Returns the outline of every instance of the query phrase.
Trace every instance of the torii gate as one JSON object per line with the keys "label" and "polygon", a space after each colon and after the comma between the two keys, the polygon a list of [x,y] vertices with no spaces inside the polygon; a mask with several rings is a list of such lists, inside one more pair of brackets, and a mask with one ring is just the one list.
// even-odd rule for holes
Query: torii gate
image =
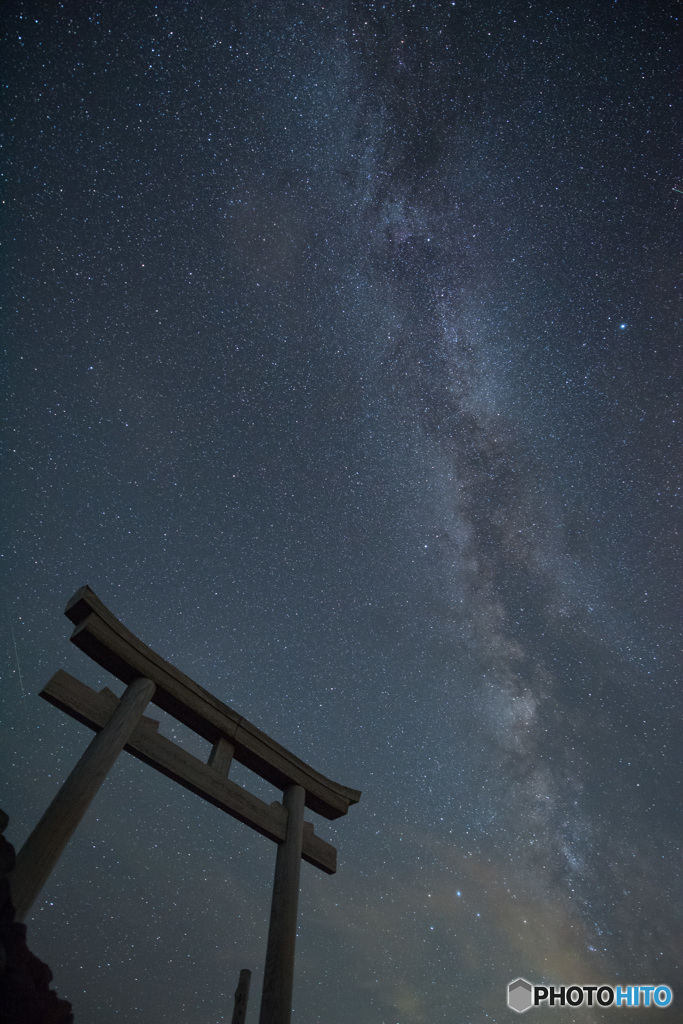
{"label": "torii gate", "polygon": [[[278,844],[259,1024],[286,1024],[290,1023],[301,858],[329,874],[336,872],[336,849],[315,834],[313,824],[304,821],[304,806],[329,819],[338,818],[360,799],[360,792],[333,782],[309,766],[151,650],[119,622],[88,586],[81,588],[67,603],[65,614],[76,625],[70,640],[128,687],[120,700],[106,687],[98,693],[63,670],[57,671],[40,695],[97,733],[19,852],[10,884],[18,922],[24,919],[121,750],[125,750]],[[156,731],[159,723],[142,715],[150,701],[213,744],[207,765]],[[227,778],[233,758],[283,791],[283,800],[269,805]]]}

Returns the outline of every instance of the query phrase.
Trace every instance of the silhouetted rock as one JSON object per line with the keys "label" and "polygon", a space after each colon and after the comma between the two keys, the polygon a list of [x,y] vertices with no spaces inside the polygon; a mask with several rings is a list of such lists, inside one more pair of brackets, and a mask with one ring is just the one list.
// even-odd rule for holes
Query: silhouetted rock
{"label": "silhouetted rock", "polygon": [[[14,847],[0,835],[0,1024],[73,1024],[72,1004],[61,998],[49,987],[53,977],[51,969],[35,956],[26,946],[26,926],[14,920],[14,913],[7,876],[13,869],[15,861]],[[0,833],[7,827],[8,816],[0,809]]]}

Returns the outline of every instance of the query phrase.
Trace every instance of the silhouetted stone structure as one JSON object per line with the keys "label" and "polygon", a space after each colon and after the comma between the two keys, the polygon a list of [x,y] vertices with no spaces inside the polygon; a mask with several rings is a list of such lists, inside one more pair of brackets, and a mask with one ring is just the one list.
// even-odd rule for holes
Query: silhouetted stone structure
{"label": "silhouetted stone structure", "polygon": [[239,982],[234,996],[235,1002],[231,1024],[244,1024],[245,1020],[251,977],[251,971],[243,968],[240,972]]}
{"label": "silhouetted stone structure", "polygon": [[[330,820],[339,817],[360,799],[360,792],[337,784],[313,769],[151,650],[118,621],[87,586],[83,588],[68,602],[65,613],[75,626],[71,641],[128,686],[120,701],[109,689],[96,692],[64,671],[57,671],[40,695],[96,732],[96,736],[21,849],[10,883],[19,921],[25,917],[119,753],[124,749],[278,844],[266,957],[260,1024],[289,1024],[290,1019],[301,858],[330,874],[336,871],[336,849],[316,835],[312,824],[304,821],[305,806]],[[207,764],[158,733],[158,722],[143,715],[151,701],[213,744]],[[233,758],[283,791],[283,802],[269,805],[227,778]]]}
{"label": "silhouetted stone structure", "polygon": [[[50,987],[53,976],[49,967],[35,956],[28,948],[26,942],[26,926],[16,921],[14,907],[11,901],[8,875],[15,867],[15,849],[4,837],[0,834],[0,1024],[74,1024],[71,1004],[58,996]],[[0,811],[0,832],[4,832],[9,820],[4,811]]]}

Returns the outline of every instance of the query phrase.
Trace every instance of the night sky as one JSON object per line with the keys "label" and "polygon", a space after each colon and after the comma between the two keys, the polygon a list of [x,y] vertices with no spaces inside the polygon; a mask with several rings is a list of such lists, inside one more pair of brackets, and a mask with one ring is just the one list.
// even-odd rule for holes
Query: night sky
{"label": "night sky", "polygon": [[[537,984],[675,983],[682,928],[676,870],[680,705],[675,683],[676,288],[683,195],[675,190],[677,4],[664,0],[386,2],[14,2],[2,5],[5,143],[2,229],[5,353],[1,756],[9,840],[19,848],[93,734],[36,696],[60,666],[94,687],[124,688],[71,645],[63,606],[85,583],[148,645],[323,773],[364,793],[347,817],[314,825],[340,852],[336,876],[303,864],[293,1021],[303,1024],[470,1024],[511,1021],[505,986],[520,975]],[[258,1014],[275,845],[123,753],[28,918],[30,947],[53,968],[58,993],[73,1002],[77,1024],[201,1024],[229,1020],[240,968],[253,969],[249,1024]],[[534,1011],[533,1021],[642,1021],[647,1011]],[[153,709],[165,734],[207,757],[209,745]],[[280,794],[237,765],[232,777],[272,801]],[[661,1022],[674,1021],[674,1009],[648,1011]]]}

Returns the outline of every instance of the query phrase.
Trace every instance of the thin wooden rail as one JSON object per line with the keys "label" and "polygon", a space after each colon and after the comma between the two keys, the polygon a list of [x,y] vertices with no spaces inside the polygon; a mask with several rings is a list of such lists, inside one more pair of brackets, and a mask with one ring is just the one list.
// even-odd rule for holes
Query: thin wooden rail
{"label": "thin wooden rail", "polygon": [[[206,764],[158,732],[158,722],[143,715],[123,747],[129,753],[273,841],[280,843],[285,840],[287,816],[280,802],[267,804],[227,777],[225,758],[217,768],[215,762]],[[40,693],[41,697],[95,731],[104,728],[120,703],[115,694],[106,688],[98,693],[65,671],[59,670]],[[306,822],[304,826],[303,859],[330,875],[336,871],[336,848],[314,834],[313,824]]]}

